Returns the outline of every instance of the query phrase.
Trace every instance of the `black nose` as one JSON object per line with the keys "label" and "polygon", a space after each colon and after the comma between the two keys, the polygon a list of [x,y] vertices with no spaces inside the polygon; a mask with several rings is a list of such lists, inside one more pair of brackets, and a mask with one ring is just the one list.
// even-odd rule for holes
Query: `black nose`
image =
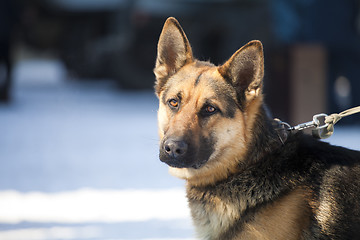
{"label": "black nose", "polygon": [[185,142],[181,140],[167,139],[164,143],[164,149],[167,155],[168,154],[170,157],[175,158],[179,158],[185,155],[188,149],[188,144]]}

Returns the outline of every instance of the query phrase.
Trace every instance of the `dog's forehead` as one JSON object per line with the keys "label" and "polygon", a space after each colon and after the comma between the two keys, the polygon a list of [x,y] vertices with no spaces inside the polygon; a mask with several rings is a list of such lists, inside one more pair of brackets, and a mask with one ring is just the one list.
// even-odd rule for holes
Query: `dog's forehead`
{"label": "dog's forehead", "polygon": [[173,76],[169,80],[167,89],[164,94],[164,97],[170,97],[177,96],[181,95],[181,97],[185,98],[210,99],[223,99],[225,94],[229,97],[236,97],[235,91],[223,78],[218,71],[217,67],[210,65],[206,65],[194,64],[192,65],[186,66]]}

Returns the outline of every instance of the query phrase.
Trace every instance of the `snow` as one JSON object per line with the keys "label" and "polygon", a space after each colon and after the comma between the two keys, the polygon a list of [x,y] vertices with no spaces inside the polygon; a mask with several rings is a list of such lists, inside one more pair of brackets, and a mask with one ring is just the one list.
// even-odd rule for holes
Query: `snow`
{"label": "snow", "polygon": [[22,193],[14,190],[0,191],[0,223],[12,223],[17,224],[24,221],[42,223],[52,222],[56,223],[89,223],[98,221],[110,223],[125,222],[143,222],[153,220],[168,220],[187,219],[190,217],[186,202],[186,197],[183,189],[145,190],[122,190],[88,189],[51,193],[36,192]]}

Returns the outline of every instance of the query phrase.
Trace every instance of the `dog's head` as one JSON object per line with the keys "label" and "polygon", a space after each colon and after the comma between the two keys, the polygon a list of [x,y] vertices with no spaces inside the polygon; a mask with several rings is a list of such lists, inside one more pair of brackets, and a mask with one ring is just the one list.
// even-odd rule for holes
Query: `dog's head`
{"label": "dog's head", "polygon": [[168,164],[173,175],[191,181],[195,184],[207,184],[224,178],[236,170],[237,166],[246,153],[247,146],[252,136],[252,127],[262,101],[262,81],[264,69],[262,44],[258,41],[251,41],[234,53],[232,57],[221,66],[216,66],[212,64],[194,59],[189,41],[177,20],[169,17],[165,23],[158,44],[156,64],[154,71],[156,78],[155,90],[159,99],[158,122],[160,141],[160,160]]}

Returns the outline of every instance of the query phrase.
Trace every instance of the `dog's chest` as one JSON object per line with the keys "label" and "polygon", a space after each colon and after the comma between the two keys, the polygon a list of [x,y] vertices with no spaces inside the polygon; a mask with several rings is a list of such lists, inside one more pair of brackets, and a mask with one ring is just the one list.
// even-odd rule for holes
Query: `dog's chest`
{"label": "dog's chest", "polygon": [[233,203],[225,201],[217,197],[212,196],[205,199],[193,199],[189,198],[189,203],[193,220],[195,225],[198,236],[201,239],[216,239],[223,233],[232,226],[235,222],[240,216],[239,206],[235,206]]}

